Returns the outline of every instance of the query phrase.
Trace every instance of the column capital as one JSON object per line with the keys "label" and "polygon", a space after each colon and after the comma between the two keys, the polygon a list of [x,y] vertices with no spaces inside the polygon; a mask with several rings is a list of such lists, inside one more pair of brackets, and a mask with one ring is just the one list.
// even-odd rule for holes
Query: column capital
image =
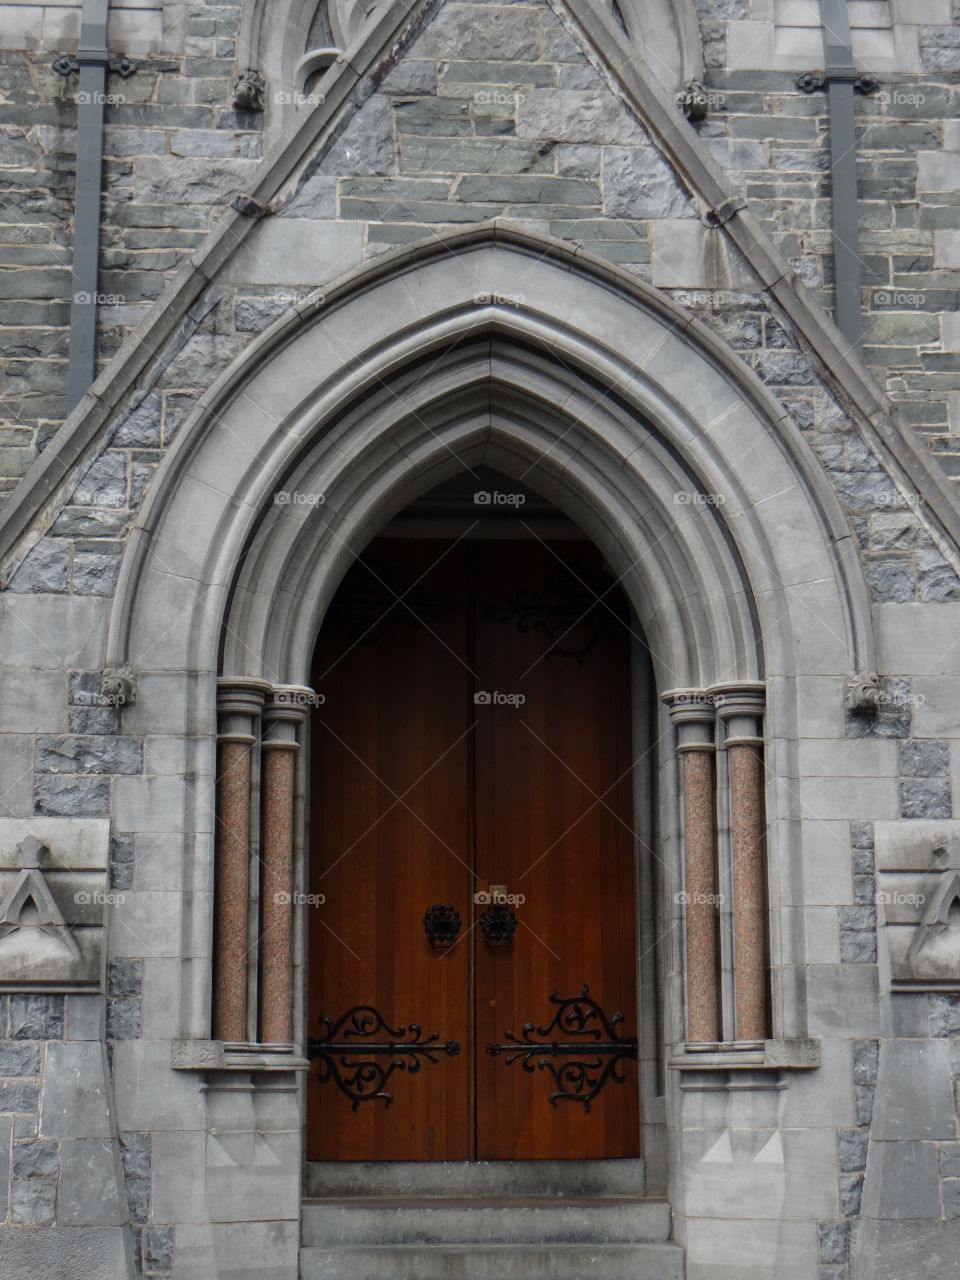
{"label": "column capital", "polygon": [[296,750],[298,746],[298,731],[305,718],[307,709],[317,705],[317,695],[310,687],[298,685],[278,685],[271,688],[264,705],[262,749],[279,749]]}
{"label": "column capital", "polygon": [[667,691],[659,696],[667,707],[678,734],[678,752],[693,751],[710,752],[714,750],[714,727],[716,719],[716,710],[706,690],[693,688],[680,688]]}
{"label": "column capital", "polygon": [[232,741],[251,743],[255,740],[256,721],[262,710],[265,698],[271,687],[266,682],[254,679],[218,677],[217,685],[218,738],[219,742]]}
{"label": "column capital", "polygon": [[765,706],[765,683],[760,680],[722,683],[711,686],[708,692],[716,707],[718,719],[723,723],[725,730],[724,742],[726,746],[739,745],[763,745],[763,721]]}

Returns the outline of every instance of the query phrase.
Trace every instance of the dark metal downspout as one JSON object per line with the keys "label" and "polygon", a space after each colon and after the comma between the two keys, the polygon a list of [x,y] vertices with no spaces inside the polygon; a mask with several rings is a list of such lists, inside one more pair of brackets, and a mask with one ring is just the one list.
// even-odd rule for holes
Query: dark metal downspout
{"label": "dark metal downspout", "polygon": [[109,0],[83,0],[80,39],[77,54],[79,70],[76,184],[69,345],[69,364],[67,405],[68,413],[76,406],[94,381],[95,367],[100,235],[104,113],[108,67],[107,36],[107,19]]}
{"label": "dark metal downspout", "polygon": [[77,148],[67,404],[68,414],[76,406],[94,381],[95,373],[97,305],[98,295],[104,115],[108,71],[115,71],[124,79],[136,71],[137,63],[123,56],[110,59],[107,49],[107,27],[109,0],[82,0],[80,40],[76,56],[62,55],[53,60],[53,70],[65,77],[80,73],[76,99],[78,108]]}
{"label": "dark metal downspout", "polygon": [[835,316],[837,325],[849,343],[859,350],[862,338],[861,309],[861,262],[859,250],[857,179],[856,172],[856,143],[854,121],[854,84],[857,74],[854,68],[846,0],[821,0],[829,117],[832,189],[832,214],[835,274]]}
{"label": "dark metal downspout", "polygon": [[854,91],[870,93],[877,87],[872,76],[858,74],[854,65],[846,0],[821,0],[821,20],[824,45],[825,73],[822,77],[807,72],[798,79],[798,86],[808,93],[824,87],[828,96],[832,191],[832,219],[835,281],[835,316],[837,325],[853,349],[859,352],[862,339],[861,301],[861,261],[859,247]]}
{"label": "dark metal downspout", "polygon": [[79,72],[78,91],[76,97],[78,111],[72,288],[69,337],[68,414],[77,405],[94,380],[95,368],[104,117],[108,71],[113,70],[125,78],[135,72],[137,64],[126,56],[110,59],[107,49],[107,25],[109,0],[82,0],[80,40],[76,56],[62,55],[53,60],[53,69],[64,78]]}

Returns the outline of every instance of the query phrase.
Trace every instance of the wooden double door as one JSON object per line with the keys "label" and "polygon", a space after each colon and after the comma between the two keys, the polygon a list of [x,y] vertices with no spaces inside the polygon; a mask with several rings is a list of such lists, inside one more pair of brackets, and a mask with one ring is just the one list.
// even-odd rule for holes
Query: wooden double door
{"label": "wooden double door", "polygon": [[313,680],[325,700],[313,715],[310,838],[308,1158],[316,1160],[444,1160],[632,1157],[639,1154],[635,901],[628,618],[622,596],[588,543],[380,539],[372,543],[344,580],[321,629]]}

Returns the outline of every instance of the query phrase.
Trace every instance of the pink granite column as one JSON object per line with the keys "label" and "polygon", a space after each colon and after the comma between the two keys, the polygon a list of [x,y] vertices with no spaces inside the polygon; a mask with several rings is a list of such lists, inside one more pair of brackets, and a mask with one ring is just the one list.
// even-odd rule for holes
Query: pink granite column
{"label": "pink granite column", "polygon": [[727,756],[731,839],[731,875],[735,1012],[735,1033],[737,1041],[761,1041],[768,1033],[766,906],[765,898],[763,789],[764,783],[762,723],[764,700],[764,685],[752,683],[719,687],[712,690],[724,731],[722,744]]}
{"label": "pink granite column", "polygon": [[264,710],[262,787],[263,809],[262,838],[262,874],[259,1007],[261,1043],[288,1044],[292,1039],[293,973],[293,839],[295,764],[298,747],[297,730],[313,692],[306,688],[287,686],[273,690]]}
{"label": "pink granite column", "polygon": [[684,893],[686,954],[687,1036],[688,1043],[715,1043],[719,1038],[717,889],[715,852],[716,838],[714,763],[714,706],[702,691],[677,689],[663,696],[677,730],[682,792]]}
{"label": "pink granite column", "polygon": [[266,686],[256,681],[220,681],[218,685],[218,749],[216,808],[213,965],[213,1003],[212,1034],[214,1039],[239,1042],[247,1040],[246,1016],[249,889],[251,766],[255,732]]}

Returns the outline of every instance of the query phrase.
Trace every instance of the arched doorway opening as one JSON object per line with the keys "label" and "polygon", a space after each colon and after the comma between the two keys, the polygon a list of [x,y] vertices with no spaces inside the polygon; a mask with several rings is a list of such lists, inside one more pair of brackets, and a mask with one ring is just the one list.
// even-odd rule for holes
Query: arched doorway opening
{"label": "arched doorway opening", "polygon": [[313,1067],[307,1085],[307,1160],[539,1160],[637,1158],[641,1153],[640,1043],[658,1036],[655,1010],[639,1003],[638,939],[655,913],[648,892],[638,890],[653,855],[651,785],[655,755],[652,677],[646,640],[614,573],[574,524],[530,487],[485,468],[467,468],[388,523],[348,570],[324,617],[311,678],[319,703],[311,715],[307,1039]]}

